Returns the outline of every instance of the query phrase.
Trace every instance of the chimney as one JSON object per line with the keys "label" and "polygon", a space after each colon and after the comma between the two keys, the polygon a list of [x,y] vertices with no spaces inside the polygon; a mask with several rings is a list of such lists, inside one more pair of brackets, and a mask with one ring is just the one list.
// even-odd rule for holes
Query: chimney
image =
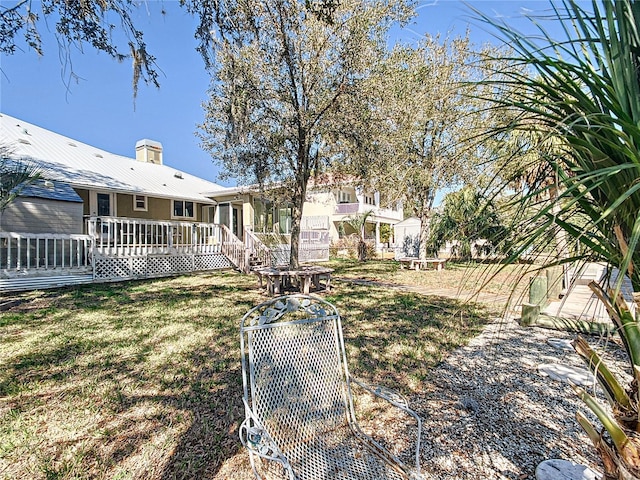
{"label": "chimney", "polygon": [[137,161],[161,165],[163,164],[162,153],[162,143],[147,139],[142,139],[137,142],[135,147],[136,151],[136,159]]}

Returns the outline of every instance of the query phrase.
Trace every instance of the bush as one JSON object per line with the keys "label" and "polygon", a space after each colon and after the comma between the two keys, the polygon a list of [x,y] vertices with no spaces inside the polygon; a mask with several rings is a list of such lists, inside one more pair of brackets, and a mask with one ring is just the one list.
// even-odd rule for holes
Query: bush
{"label": "bush", "polygon": [[[358,259],[358,247],[359,239],[357,235],[353,234],[348,236],[343,237],[330,245],[330,255],[337,258],[344,257],[351,259]],[[366,241],[365,254],[367,259],[375,258],[376,254],[375,246],[374,242]]]}

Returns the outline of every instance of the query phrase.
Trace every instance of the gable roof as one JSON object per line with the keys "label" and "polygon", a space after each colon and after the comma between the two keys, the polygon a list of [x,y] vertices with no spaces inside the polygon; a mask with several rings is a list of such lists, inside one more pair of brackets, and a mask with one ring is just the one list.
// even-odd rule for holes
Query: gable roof
{"label": "gable roof", "polygon": [[216,203],[203,194],[226,189],[220,185],[180,171],[169,166],[140,162],[132,158],[114,154],[64,136],[2,113],[0,117],[0,143],[11,150],[11,156],[35,162],[40,168],[42,177],[67,183],[76,188],[99,190],[164,198],[187,200],[211,204]]}

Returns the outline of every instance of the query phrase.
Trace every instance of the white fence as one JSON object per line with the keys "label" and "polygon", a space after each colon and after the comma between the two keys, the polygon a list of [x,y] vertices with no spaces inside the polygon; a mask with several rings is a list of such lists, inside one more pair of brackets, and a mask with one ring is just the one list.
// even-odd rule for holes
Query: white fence
{"label": "white fence", "polygon": [[7,233],[0,233],[0,270],[7,273],[16,273],[28,271],[63,270],[85,270],[91,267],[90,257],[91,243],[91,237],[84,235],[25,234]]}
{"label": "white fence", "polygon": [[[260,259],[263,264],[281,266],[289,264],[291,245],[291,234],[252,234],[245,237],[250,239],[248,246],[253,254]],[[308,262],[329,261],[330,234],[328,230],[304,230],[300,232],[299,255],[300,262]]]}
{"label": "white fence", "polygon": [[[289,245],[281,245],[271,249],[262,244],[255,235],[249,235],[250,242],[246,245],[224,225],[184,222],[162,222],[114,217],[95,217],[87,220],[86,229],[88,235],[71,235],[0,233],[0,292],[52,287],[72,284],[146,278],[233,267],[245,272],[249,270],[248,262],[251,252],[257,252],[266,264],[288,262]],[[320,230],[302,231],[300,247],[300,261],[328,260],[329,246],[329,232]]]}

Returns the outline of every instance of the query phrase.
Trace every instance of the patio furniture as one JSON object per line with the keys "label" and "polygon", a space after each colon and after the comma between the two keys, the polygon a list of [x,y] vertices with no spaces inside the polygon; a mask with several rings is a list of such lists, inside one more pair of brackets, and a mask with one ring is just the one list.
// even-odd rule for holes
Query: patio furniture
{"label": "patio furniture", "polygon": [[438,271],[442,271],[447,261],[446,259],[437,258],[433,258],[421,259],[417,257],[403,257],[398,259],[398,261],[402,269],[405,265],[410,269],[415,269],[416,271],[421,269],[425,269],[430,266],[432,266]]}
{"label": "patio furniture", "polygon": [[[296,294],[274,298],[251,309],[243,318],[241,324],[241,342],[244,400],[246,417],[239,430],[241,442],[247,448],[255,478],[282,478],[290,480],[345,479],[381,480],[388,479],[420,479],[419,453],[421,433],[421,419],[408,406],[405,398],[385,388],[371,387],[351,377],[347,367],[340,315],[332,304],[316,296]],[[410,468],[375,439],[363,432],[357,420],[352,389],[356,387],[388,402],[390,408],[396,407],[417,425],[415,468]]]}
{"label": "patio furniture", "polygon": [[259,282],[261,289],[263,286],[263,279],[266,279],[266,287],[268,295],[280,295],[286,289],[295,289],[300,292],[306,294],[310,293],[312,285],[316,292],[330,290],[330,282],[333,269],[319,266],[303,266],[298,269],[291,269],[287,267],[263,267],[252,270],[258,277]]}

